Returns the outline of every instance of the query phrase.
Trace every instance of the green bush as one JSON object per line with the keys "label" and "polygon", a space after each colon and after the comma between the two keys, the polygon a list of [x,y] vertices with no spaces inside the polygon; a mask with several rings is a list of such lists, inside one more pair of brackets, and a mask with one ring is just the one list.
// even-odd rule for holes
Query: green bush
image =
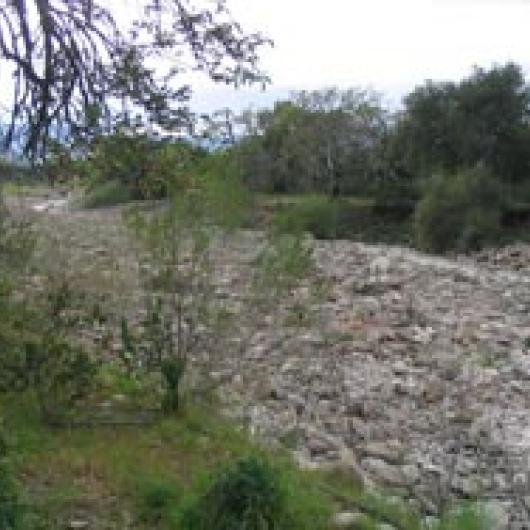
{"label": "green bush", "polygon": [[399,193],[400,185],[391,191],[391,186],[376,199],[337,198],[331,199],[325,196],[304,196],[295,198],[292,202],[288,201],[281,205],[273,220],[276,232],[293,234],[303,232],[308,232],[318,239],[350,239],[371,242],[399,243],[410,244],[411,238],[411,214],[414,208],[415,200],[408,194],[400,204]]}
{"label": "green bush", "polygon": [[180,494],[179,489],[172,481],[158,477],[155,477],[144,480],[142,480],[138,487],[138,491],[141,519],[146,522],[156,524],[171,519],[171,515],[177,504]]}
{"label": "green bush", "polygon": [[117,180],[110,180],[103,182],[97,182],[88,190],[83,198],[82,203],[83,207],[88,208],[101,208],[111,206],[128,202],[132,200],[132,195],[129,189],[121,182]]}
{"label": "green bush", "polygon": [[272,234],[269,243],[258,256],[256,263],[255,287],[258,293],[265,294],[275,301],[285,296],[298,285],[301,279],[307,277],[314,267],[313,256],[313,248],[301,234]]}
{"label": "green bush", "polygon": [[12,285],[7,281],[0,281],[0,357],[0,393],[21,392],[31,389],[35,391],[44,413],[68,407],[83,398],[90,389],[96,373],[96,365],[87,352],[66,338],[64,327],[68,324],[61,322],[62,310],[66,308],[68,295],[63,288],[53,296],[50,294],[46,297],[49,307],[34,307],[16,298]]}
{"label": "green bush", "polygon": [[36,240],[32,222],[29,217],[19,215],[15,217],[11,214],[6,205],[3,198],[2,188],[0,186],[0,269],[1,277],[5,277],[21,271],[27,263],[32,253],[35,246]]}
{"label": "green bush", "polygon": [[490,519],[481,507],[476,505],[468,505],[459,507],[450,511],[444,515],[437,526],[435,526],[435,530],[484,530],[490,528],[495,528],[496,525],[490,521]]}
{"label": "green bush", "polygon": [[318,239],[334,239],[337,235],[340,210],[340,205],[338,200],[329,198],[325,196],[308,196],[303,198],[298,202],[288,205],[277,213],[274,220],[275,227],[279,232],[290,233],[308,232]]}
{"label": "green bush", "polygon": [[451,250],[464,251],[475,250],[496,241],[501,233],[501,219],[503,207],[502,191],[498,182],[491,176],[478,167],[450,176],[436,176],[429,182],[415,212],[415,240],[418,247],[429,252],[443,252]]}
{"label": "green bush", "polygon": [[109,205],[105,200],[105,196],[116,197],[123,200],[126,190],[129,200],[157,199],[167,196],[170,188],[185,188],[189,177],[190,169],[200,162],[203,157],[203,152],[185,141],[166,142],[158,140],[144,134],[131,135],[123,131],[118,131],[113,134],[96,138],[90,147],[90,156],[80,164],[80,172],[98,188],[104,184],[112,183],[98,192],[104,202],[101,206]]}
{"label": "green bush", "polygon": [[288,512],[286,500],[286,494],[282,489],[277,475],[270,466],[257,458],[252,457],[241,460],[218,476],[212,483],[207,491],[184,511],[182,519],[182,527],[187,530],[280,530],[293,528]]}
{"label": "green bush", "polygon": [[377,186],[375,193],[373,208],[374,215],[392,221],[402,221],[410,218],[414,211],[414,209],[419,198],[416,182],[401,180],[396,180],[380,182]]}

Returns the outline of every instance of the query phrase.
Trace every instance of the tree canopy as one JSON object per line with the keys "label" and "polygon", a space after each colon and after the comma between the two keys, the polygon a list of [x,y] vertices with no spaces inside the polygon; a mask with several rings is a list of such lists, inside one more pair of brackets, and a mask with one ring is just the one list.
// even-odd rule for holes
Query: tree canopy
{"label": "tree canopy", "polygon": [[430,81],[418,87],[405,98],[405,108],[397,127],[397,147],[409,172],[415,175],[425,177],[438,170],[452,172],[463,167],[471,167],[479,163],[489,168],[492,172],[505,180],[511,181],[526,178],[530,169],[530,89],[519,66],[510,63],[488,69],[476,68],[470,76],[457,83],[449,82],[437,83]]}
{"label": "tree canopy", "polygon": [[247,135],[240,148],[245,177],[252,186],[270,191],[289,192],[320,191],[329,194],[351,192],[353,182],[368,179],[376,173],[385,134],[386,121],[384,112],[376,94],[358,89],[340,90],[336,88],[327,88],[322,90],[294,92],[289,100],[277,103],[274,109],[262,111],[253,116],[247,112],[242,118],[246,125]]}

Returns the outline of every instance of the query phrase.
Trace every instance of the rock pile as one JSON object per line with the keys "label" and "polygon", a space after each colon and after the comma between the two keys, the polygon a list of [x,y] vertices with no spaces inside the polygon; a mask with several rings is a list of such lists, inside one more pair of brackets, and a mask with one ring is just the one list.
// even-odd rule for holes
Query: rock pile
{"label": "rock pile", "polygon": [[517,524],[530,520],[530,278],[524,267],[505,267],[504,262],[484,264],[470,257],[453,260],[427,256],[406,249],[342,242],[316,243],[315,254],[322,275],[331,281],[330,293],[318,309],[323,316],[320,327],[302,331],[283,326],[262,329],[240,359],[224,359],[225,368],[238,376],[228,380],[222,393],[237,398],[243,414],[254,430],[271,439],[290,443],[302,465],[325,465],[342,461],[348,453],[361,479],[384,487],[416,504],[426,514],[435,515],[443,504],[455,498],[482,498],[488,501],[500,522],[498,528],[519,528]]}

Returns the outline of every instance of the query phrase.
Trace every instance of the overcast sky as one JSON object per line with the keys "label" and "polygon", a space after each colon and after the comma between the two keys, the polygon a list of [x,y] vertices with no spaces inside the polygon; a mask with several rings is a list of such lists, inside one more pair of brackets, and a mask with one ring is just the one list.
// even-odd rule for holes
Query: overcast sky
{"label": "overcast sky", "polygon": [[390,101],[398,101],[402,95],[426,79],[457,79],[469,73],[473,65],[487,66],[513,60],[523,66],[526,73],[530,73],[530,0],[227,0],[234,16],[246,29],[261,31],[274,39],[275,47],[263,53],[262,65],[273,79],[273,83],[265,95],[258,91],[233,93],[225,88],[213,89],[206,84],[200,84],[196,91],[196,105],[210,110],[224,106],[245,106],[253,102],[260,105],[287,94],[290,89],[337,85],[342,87],[369,86],[385,93]]}

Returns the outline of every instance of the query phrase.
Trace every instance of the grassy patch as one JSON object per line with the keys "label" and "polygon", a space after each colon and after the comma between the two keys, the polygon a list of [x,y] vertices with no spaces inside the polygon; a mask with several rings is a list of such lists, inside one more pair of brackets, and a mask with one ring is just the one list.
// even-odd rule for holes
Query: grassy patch
{"label": "grassy patch", "polygon": [[[255,522],[260,520],[260,509],[268,518],[273,512],[281,524],[262,528],[284,530],[323,530],[329,528],[330,517],[336,510],[353,509],[366,513],[363,529],[378,528],[377,523],[391,524],[402,530],[423,530],[419,518],[400,502],[364,493],[348,472],[304,471],[297,468],[286,452],[268,450],[250,438],[245,431],[221,417],[212,405],[187,403],[180,412],[153,425],[137,428],[46,429],[40,421],[37,406],[31,394],[3,400],[2,407],[12,455],[12,467],[20,483],[25,501],[31,508],[31,528],[48,530],[66,527],[72,520],[88,520],[92,528],[122,528],[172,530],[247,528],[233,523],[243,514]],[[442,521],[439,530],[455,529],[464,530],[486,529],[475,510],[467,508],[453,513]],[[213,520],[220,521],[224,516],[225,526],[214,526]],[[233,507],[226,513],[219,512],[226,503]],[[253,517],[243,510],[244,506],[255,511]],[[248,529],[261,528],[249,523]]]}
{"label": "grassy patch", "polygon": [[16,197],[31,197],[40,198],[49,196],[53,189],[41,180],[33,179],[27,178],[29,179],[9,180],[2,183],[2,191],[5,196]]}
{"label": "grassy patch", "polygon": [[132,198],[130,190],[122,183],[118,181],[109,180],[104,182],[98,183],[91,188],[87,189],[81,203],[84,208],[101,208],[130,202]]}
{"label": "grassy patch", "polygon": [[125,511],[134,522],[133,528],[179,528],[183,508],[203,494],[221,470],[237,459],[253,458],[270,461],[275,470],[280,470],[281,490],[288,493],[288,503],[292,513],[307,513],[326,521],[333,505],[332,498],[321,494],[304,473],[298,471],[285,455],[272,455],[253,441],[239,428],[220,418],[216,412],[205,405],[197,406],[188,403],[179,414],[143,428],[107,428],[50,430],[42,426],[34,399],[29,395],[4,400],[2,409],[13,450],[13,468],[23,486],[28,504],[34,507],[41,521],[50,528],[60,528],[79,513],[98,518],[101,526],[119,523]]}
{"label": "grassy patch", "polygon": [[273,222],[277,229],[283,232],[308,232],[318,239],[349,239],[358,241],[400,244],[410,244],[412,240],[412,220],[408,213],[403,212],[401,206],[387,205],[382,209],[381,203],[365,197],[343,197],[332,199],[326,196],[314,194],[300,195],[269,195],[261,194],[257,197],[256,208],[262,215],[256,215],[256,225]]}

